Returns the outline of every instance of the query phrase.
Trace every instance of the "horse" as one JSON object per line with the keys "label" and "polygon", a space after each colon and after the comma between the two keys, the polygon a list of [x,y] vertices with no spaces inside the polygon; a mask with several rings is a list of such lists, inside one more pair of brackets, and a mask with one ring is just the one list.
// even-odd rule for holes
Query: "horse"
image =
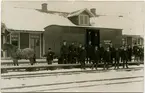
{"label": "horse", "polygon": [[20,49],[16,46],[11,44],[5,43],[3,47],[4,52],[6,49],[7,51],[10,55],[13,61],[14,66],[18,66],[19,64],[18,65],[18,60],[23,59],[29,60],[27,59],[29,59],[31,65],[34,65],[36,62],[36,56],[34,50],[35,49],[29,48]]}

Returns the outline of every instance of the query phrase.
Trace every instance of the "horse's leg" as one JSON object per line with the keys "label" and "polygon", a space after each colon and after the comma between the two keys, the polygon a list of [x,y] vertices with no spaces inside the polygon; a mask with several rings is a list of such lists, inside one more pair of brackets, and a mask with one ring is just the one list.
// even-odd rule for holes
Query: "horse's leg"
{"label": "horse's leg", "polygon": [[16,59],[13,59],[13,63],[15,67],[16,65],[16,61],[15,63]]}
{"label": "horse's leg", "polygon": [[[13,59],[13,63],[15,67],[16,65],[16,59]],[[13,69],[14,72],[16,69]]]}
{"label": "horse's leg", "polygon": [[[33,71],[33,68],[27,68],[26,71]],[[29,58],[30,64],[33,65],[32,60],[33,59]]]}
{"label": "horse's leg", "polygon": [[[18,59],[16,59],[15,63],[16,61],[16,66],[19,66],[18,61]],[[16,70],[19,71],[19,69]]]}
{"label": "horse's leg", "polygon": [[33,62],[35,65],[36,61],[36,58],[33,58]]}
{"label": "horse's leg", "polygon": [[16,58],[16,65],[19,66],[18,61]]}
{"label": "horse's leg", "polygon": [[33,59],[33,63],[36,63],[36,55],[34,53]]}
{"label": "horse's leg", "polygon": [[29,58],[30,64],[33,65],[33,59],[31,58]]}

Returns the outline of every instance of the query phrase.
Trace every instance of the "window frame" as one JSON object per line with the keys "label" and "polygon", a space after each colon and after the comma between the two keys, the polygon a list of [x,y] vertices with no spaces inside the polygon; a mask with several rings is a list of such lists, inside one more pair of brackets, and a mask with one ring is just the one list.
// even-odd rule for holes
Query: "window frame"
{"label": "window frame", "polygon": [[[17,41],[18,43],[17,47],[18,46],[19,49],[20,47],[20,32],[14,32],[10,34],[10,43],[11,45],[13,41]],[[16,37],[15,38],[15,36],[16,36]],[[14,38],[16,39],[13,39]]]}
{"label": "window frame", "polygon": [[[82,15],[79,15],[79,25],[89,25],[90,21],[89,23],[89,16],[84,14],[80,14]],[[83,18],[83,22],[81,22],[81,17],[83,17],[82,20]],[[86,19],[86,18],[87,18],[88,19]],[[87,20],[87,23],[86,21]]]}

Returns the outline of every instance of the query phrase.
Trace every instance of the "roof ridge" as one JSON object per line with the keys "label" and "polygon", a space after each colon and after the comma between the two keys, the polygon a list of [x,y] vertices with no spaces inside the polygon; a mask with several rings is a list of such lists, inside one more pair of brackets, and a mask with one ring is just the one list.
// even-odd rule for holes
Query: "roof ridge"
{"label": "roof ridge", "polygon": [[84,9],[80,9],[70,13],[67,17],[75,16],[83,12],[84,11],[88,12],[89,15],[93,17],[95,15],[91,12],[90,12],[88,8],[82,8]]}
{"label": "roof ridge", "polygon": [[87,8],[83,8],[72,12],[70,12],[70,14],[75,13],[81,10],[85,10]]}
{"label": "roof ridge", "polygon": [[31,8],[21,7],[12,7],[14,8],[25,9],[35,10],[35,8]]}

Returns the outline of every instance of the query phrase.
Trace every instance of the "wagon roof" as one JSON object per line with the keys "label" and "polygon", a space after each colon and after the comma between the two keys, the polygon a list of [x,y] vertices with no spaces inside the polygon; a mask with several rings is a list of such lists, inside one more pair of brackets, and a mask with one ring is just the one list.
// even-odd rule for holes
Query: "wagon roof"
{"label": "wagon roof", "polygon": [[68,26],[62,25],[50,25],[44,28],[45,29],[49,27],[54,26],[66,27],[79,28],[92,29],[108,29],[108,31],[111,30],[109,31],[114,30],[121,30],[122,32],[122,29],[116,28],[111,28],[107,27],[109,28],[105,27],[93,26],[72,26],[68,25],[70,26],[66,25]]}

